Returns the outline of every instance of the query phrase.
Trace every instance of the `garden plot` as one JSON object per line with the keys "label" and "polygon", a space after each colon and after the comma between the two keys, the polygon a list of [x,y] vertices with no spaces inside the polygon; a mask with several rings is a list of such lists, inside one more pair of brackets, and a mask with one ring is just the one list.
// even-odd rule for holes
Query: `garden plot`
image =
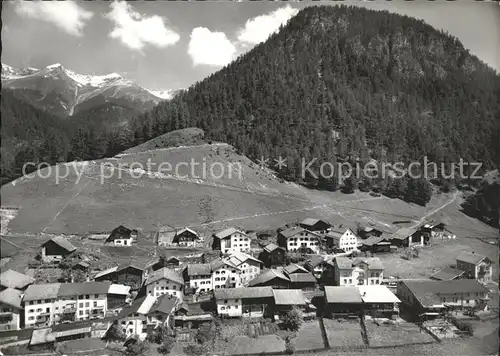
{"label": "garden plot", "polygon": [[328,319],[324,318],[323,321],[329,344],[332,349],[339,348],[346,349],[366,347],[365,346],[362,335],[362,329],[359,320],[338,320]]}
{"label": "garden plot", "polygon": [[416,324],[404,322],[405,323],[385,324],[378,324],[372,321],[366,321],[366,329],[370,346],[371,347],[397,346],[413,344],[420,344],[431,343],[435,341],[425,330],[421,330]]}
{"label": "garden plot", "polygon": [[324,349],[325,345],[318,320],[313,320],[308,322],[304,322],[297,333],[296,338],[292,339],[292,343],[295,347],[295,351],[315,350]]}
{"label": "garden plot", "polygon": [[231,343],[228,344],[226,350],[226,354],[233,355],[262,354],[260,353],[277,353],[285,351],[285,341],[281,339],[276,335],[264,335],[257,338],[252,338],[245,336],[235,336]]}

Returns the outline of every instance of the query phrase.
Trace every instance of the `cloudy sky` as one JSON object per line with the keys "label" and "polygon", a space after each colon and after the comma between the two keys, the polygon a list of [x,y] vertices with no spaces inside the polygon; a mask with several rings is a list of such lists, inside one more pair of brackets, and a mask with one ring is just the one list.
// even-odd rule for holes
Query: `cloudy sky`
{"label": "cloudy sky", "polygon": [[[248,2],[209,1],[205,2],[139,1],[128,2],[78,1],[39,2],[35,1],[11,1],[3,4],[2,15],[2,62],[17,67],[30,67],[40,68],[57,62],[81,74],[102,74],[117,72],[145,87],[154,90],[184,88],[216,71],[236,57],[267,38],[300,9],[321,2]],[[468,0],[455,2],[393,1],[364,2],[353,0],[352,4],[378,10],[386,10],[423,19],[434,27],[442,29],[459,38],[465,46],[486,63],[500,72],[500,5],[492,3],[479,3]]]}

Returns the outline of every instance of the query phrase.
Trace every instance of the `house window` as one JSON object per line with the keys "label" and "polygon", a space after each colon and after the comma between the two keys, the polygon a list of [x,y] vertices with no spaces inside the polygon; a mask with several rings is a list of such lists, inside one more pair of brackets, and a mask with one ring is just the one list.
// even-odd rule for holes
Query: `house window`
{"label": "house window", "polygon": [[99,299],[99,295],[97,294],[95,294],[94,297],[95,298],[97,299],[98,297]]}
{"label": "house window", "polygon": [[81,309],[79,312],[80,317],[81,316],[83,316],[83,312]]}

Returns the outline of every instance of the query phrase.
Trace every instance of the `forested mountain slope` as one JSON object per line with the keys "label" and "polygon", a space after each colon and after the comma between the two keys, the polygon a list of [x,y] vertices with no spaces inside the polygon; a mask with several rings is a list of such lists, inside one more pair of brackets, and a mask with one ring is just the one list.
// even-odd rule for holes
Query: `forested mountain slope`
{"label": "forested mountain slope", "polygon": [[489,173],[480,183],[478,191],[468,197],[462,205],[463,212],[484,222],[494,227],[500,228],[500,178],[498,170]]}
{"label": "forested mountain slope", "polygon": [[466,50],[458,40],[418,20],[403,16],[352,7],[320,7],[305,8],[279,32],[225,68],[207,78],[169,102],[162,103],[147,115],[139,116],[136,122],[135,139],[144,140],[170,130],[191,126],[200,127],[214,140],[232,143],[250,158],[288,156],[288,167],[279,172],[284,176],[295,181],[299,176],[300,158],[334,161],[338,157],[359,157],[363,160],[372,157],[378,160],[415,160],[427,156],[429,160],[455,162],[461,157],[468,160],[479,160],[489,167],[499,162],[500,120],[499,111],[500,79],[498,75]]}

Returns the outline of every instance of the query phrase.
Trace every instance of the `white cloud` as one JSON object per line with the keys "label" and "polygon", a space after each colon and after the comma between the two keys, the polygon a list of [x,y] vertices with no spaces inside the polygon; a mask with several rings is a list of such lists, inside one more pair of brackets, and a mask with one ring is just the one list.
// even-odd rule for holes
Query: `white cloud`
{"label": "white cloud", "polygon": [[249,19],[243,28],[239,31],[238,40],[245,45],[254,45],[264,41],[272,34],[278,31],[281,25],[286,23],[289,19],[297,14],[299,10],[288,5],[272,12]]}
{"label": "white cloud", "polygon": [[126,46],[134,50],[141,50],[147,44],[162,48],[175,44],[179,41],[180,37],[176,32],[166,27],[164,20],[161,16],[155,15],[149,17],[142,15],[135,11],[131,5],[125,1],[115,1],[110,6],[112,10],[104,16],[114,23],[115,27],[109,35],[111,38],[118,39]]}
{"label": "white cloud", "polygon": [[17,14],[23,17],[36,19],[52,23],[69,34],[76,36],[82,36],[86,22],[93,17],[93,13],[80,6],[74,1],[18,1],[15,6],[15,10]]}
{"label": "white cloud", "polygon": [[198,27],[193,29],[190,38],[188,49],[188,53],[191,57],[195,66],[201,64],[217,66],[223,66],[229,64],[234,58],[236,53],[236,49],[224,32],[212,32],[208,29],[204,27]]}

